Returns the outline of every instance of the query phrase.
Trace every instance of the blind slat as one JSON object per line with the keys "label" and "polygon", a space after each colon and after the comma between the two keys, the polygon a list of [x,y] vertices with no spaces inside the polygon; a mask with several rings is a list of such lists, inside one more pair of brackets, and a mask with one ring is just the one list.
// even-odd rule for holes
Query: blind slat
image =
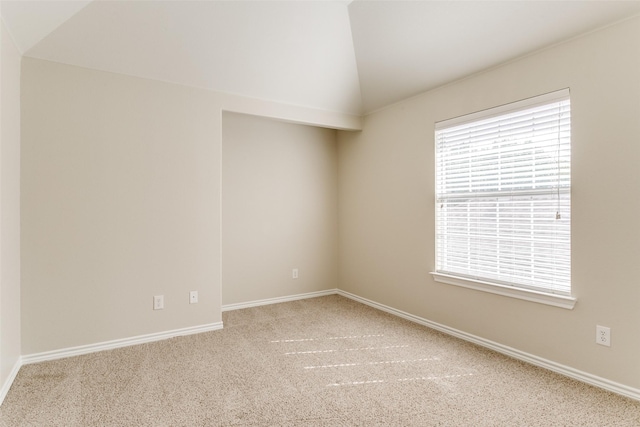
{"label": "blind slat", "polygon": [[[510,111],[505,107],[499,107],[503,114],[498,115],[492,109],[476,116],[476,120],[460,119],[450,126],[439,124],[436,131],[436,268],[438,272],[525,288],[566,295],[571,292],[570,197],[570,102],[567,96],[543,102],[535,98],[530,100],[532,107],[526,108],[519,102],[517,111]],[[547,94],[545,99],[555,98]]]}

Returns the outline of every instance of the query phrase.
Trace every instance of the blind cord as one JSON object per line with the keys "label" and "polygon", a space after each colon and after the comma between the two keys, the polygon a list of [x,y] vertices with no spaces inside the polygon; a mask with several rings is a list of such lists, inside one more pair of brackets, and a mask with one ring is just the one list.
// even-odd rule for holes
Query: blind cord
{"label": "blind cord", "polygon": [[561,102],[558,105],[558,118],[557,141],[557,205],[556,220],[561,220],[560,205],[560,183],[561,179],[560,174],[561,170],[560,169],[560,161],[561,143],[560,130],[562,113],[561,110]]}

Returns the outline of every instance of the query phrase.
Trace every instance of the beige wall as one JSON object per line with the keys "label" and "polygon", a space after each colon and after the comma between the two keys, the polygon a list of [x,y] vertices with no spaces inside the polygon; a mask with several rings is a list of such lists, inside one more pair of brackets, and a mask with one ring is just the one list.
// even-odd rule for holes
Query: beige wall
{"label": "beige wall", "polygon": [[[222,299],[223,305],[240,303],[337,288],[337,152],[335,131],[307,126],[279,122],[247,115],[224,113],[223,118],[223,194]],[[292,279],[292,268],[299,268],[299,279]]]}
{"label": "beige wall", "polygon": [[[339,132],[339,231],[340,241],[339,288],[438,323],[632,387],[640,387],[640,341],[638,337],[640,289],[640,224],[640,166],[640,17],[604,29],[395,105],[366,117],[362,133]],[[567,87],[571,88],[572,114],[572,287],[578,302],[572,311],[434,282],[429,274],[434,268],[434,122]],[[595,345],[595,324],[612,327],[612,347]]]}
{"label": "beige wall", "polygon": [[[219,260],[220,112],[214,98],[207,92],[169,84],[24,58],[22,80],[22,247],[23,253],[22,299],[23,355],[187,327],[220,322]],[[165,310],[152,311],[152,296],[164,294]],[[189,305],[189,290],[199,290],[199,304]]]}
{"label": "beige wall", "polygon": [[0,21],[1,32],[0,85],[0,256],[0,388],[9,378],[20,357],[20,204],[20,55],[2,21]]}
{"label": "beige wall", "polygon": [[[362,126],[359,117],[259,100],[93,70],[24,57],[22,71],[22,355],[26,355],[221,322],[221,180],[222,111],[229,110],[329,128],[351,129]],[[306,242],[307,258],[297,260],[302,275],[295,285],[312,290],[336,287],[335,216],[325,205],[312,218],[320,228],[333,224],[330,233],[322,241]],[[334,131],[273,122],[248,121],[276,132],[266,140],[278,144],[311,137],[312,141],[335,139]],[[326,161],[319,159],[304,177],[313,190],[334,188],[326,199],[336,198],[335,146],[322,154]],[[163,294],[165,310],[152,311],[152,296]],[[199,304],[189,305],[188,296],[190,290],[199,290]],[[308,210],[311,204],[325,199],[310,197],[304,208]],[[328,259],[326,245],[333,245],[333,260]],[[322,176],[320,184],[308,182],[315,176]],[[322,259],[311,262],[307,259],[312,253]],[[229,115],[231,125],[242,119]],[[271,291],[280,294],[290,289],[286,287]],[[321,153],[310,148],[306,156]]]}

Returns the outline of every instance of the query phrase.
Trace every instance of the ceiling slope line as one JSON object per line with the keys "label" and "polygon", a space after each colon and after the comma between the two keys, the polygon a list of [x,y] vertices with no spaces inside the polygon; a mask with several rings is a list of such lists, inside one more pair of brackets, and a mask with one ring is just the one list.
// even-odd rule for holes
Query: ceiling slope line
{"label": "ceiling slope line", "polygon": [[30,50],[92,2],[94,0],[77,0],[73,1],[33,2],[29,1],[1,1],[0,12],[3,21],[21,55],[26,55]]}

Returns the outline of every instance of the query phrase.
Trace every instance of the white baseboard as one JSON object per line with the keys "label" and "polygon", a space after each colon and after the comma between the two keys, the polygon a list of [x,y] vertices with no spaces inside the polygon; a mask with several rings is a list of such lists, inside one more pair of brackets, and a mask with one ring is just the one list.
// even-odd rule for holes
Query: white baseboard
{"label": "white baseboard", "polygon": [[258,300],[247,302],[223,305],[222,310],[223,312],[260,306],[305,299],[330,295],[334,295],[338,293],[338,289],[331,289],[327,290],[281,297]]}
{"label": "white baseboard", "polygon": [[640,389],[635,388],[599,377],[528,353],[443,325],[361,297],[342,290],[337,290],[337,294],[375,308],[444,333],[481,346],[511,357],[546,369],[605,390],[640,401]]}
{"label": "white baseboard", "polygon": [[[634,388],[599,377],[552,361],[464,332],[393,308],[339,289],[322,291],[227,305],[222,306],[222,311],[227,311],[330,295],[337,294],[416,323],[512,357],[608,391],[640,401],[640,389]],[[222,322],[185,328],[82,346],[22,356],[16,363],[10,375],[0,389],[0,405],[10,388],[21,366],[27,364],[57,359],[155,341],[181,336],[222,329]]]}
{"label": "white baseboard", "polygon": [[22,356],[22,364],[28,364],[59,359],[101,351],[108,350],[150,342],[158,341],[175,337],[200,333],[223,329],[222,321],[214,323],[172,330],[120,339],[92,344],[38,353]]}
{"label": "white baseboard", "polygon": [[21,356],[16,362],[13,367],[9,375],[5,381],[0,389],[0,406],[2,404],[22,365],[23,365]]}

